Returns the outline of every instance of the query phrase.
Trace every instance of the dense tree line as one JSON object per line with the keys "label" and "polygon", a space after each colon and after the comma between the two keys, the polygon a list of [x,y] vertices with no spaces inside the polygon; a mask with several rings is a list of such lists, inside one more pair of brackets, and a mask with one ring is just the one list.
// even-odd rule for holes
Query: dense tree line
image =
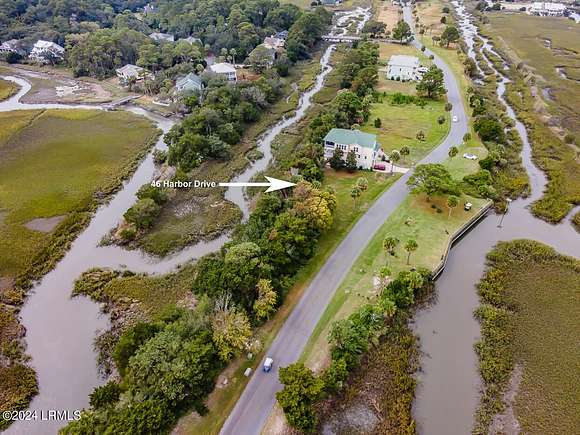
{"label": "dense tree line", "polygon": [[[224,82],[216,78],[207,78],[208,87],[204,91],[203,98],[193,101],[188,108],[193,112],[179,125],[174,127],[165,137],[169,147],[168,163],[179,166],[185,170],[190,170],[206,158],[227,159],[230,155],[230,146],[238,142],[244,130],[244,126],[258,119],[261,112],[279,97],[281,83],[274,69],[266,77],[252,83],[240,83],[226,86]],[[288,60],[297,60],[308,56],[314,46],[319,39],[330,20],[328,13],[324,9],[320,8],[312,12],[303,12],[290,28],[287,43]],[[291,13],[294,9],[283,6],[271,10],[263,22],[272,22],[279,26],[285,26],[299,15]],[[311,173],[307,178],[311,180],[320,178],[319,169],[322,161],[312,165],[313,159],[304,160],[301,155],[299,165]]]}
{"label": "dense tree line", "polygon": [[[193,288],[199,302],[194,310],[174,309],[153,321],[137,323],[124,332],[114,348],[112,356],[121,376],[121,382],[112,382],[96,389],[91,395],[90,408],[84,411],[81,419],[68,425],[64,430],[65,434],[135,433],[160,433],[167,429],[185,408],[193,406],[200,412],[204,412],[203,398],[213,389],[216,377],[230,359],[241,352],[252,350],[252,324],[260,324],[273,313],[291,284],[293,275],[314,254],[318,237],[331,226],[337,199],[332,192],[321,188],[319,184],[300,180],[288,198],[276,193],[262,195],[248,222],[241,226],[233,240],[220,252],[202,258],[198,263]],[[119,274],[104,271],[95,282],[95,271],[88,271],[84,284],[80,282],[74,288],[94,287],[97,281],[99,288]],[[157,196],[153,189],[143,188],[140,192],[141,200]]]}
{"label": "dense tree line", "polygon": [[268,79],[263,77],[253,82],[242,82],[232,85],[219,78],[208,78],[208,85],[204,90],[202,99],[188,99],[191,112],[182,123],[174,126],[165,136],[165,140],[169,146],[168,159],[169,163],[187,171],[197,166],[205,159],[229,159],[231,152],[231,145],[238,143],[244,130],[244,126],[257,120],[262,112],[279,97],[281,89],[281,82],[275,77]]}
{"label": "dense tree line", "polygon": [[133,12],[147,4],[148,0],[0,0],[0,40],[17,39],[25,38],[31,41],[41,38],[64,44],[66,35],[72,33],[82,33],[89,32],[99,27],[109,27],[113,25],[116,15],[126,10]]}

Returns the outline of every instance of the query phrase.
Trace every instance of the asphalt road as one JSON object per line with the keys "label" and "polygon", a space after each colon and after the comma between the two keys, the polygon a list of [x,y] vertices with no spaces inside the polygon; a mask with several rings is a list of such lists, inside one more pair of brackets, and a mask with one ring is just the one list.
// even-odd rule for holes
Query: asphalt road
{"label": "asphalt road", "polygon": [[[409,171],[398,180],[378,199],[360,219],[322,267],[282,327],[266,355],[275,359],[272,372],[265,373],[259,368],[253,375],[233,410],[226,421],[220,433],[226,435],[246,435],[259,434],[275,403],[275,393],[283,388],[278,379],[278,368],[287,366],[298,360],[310,336],[335,292],[361,253],[384,222],[409,194],[406,182],[413,172]],[[440,162],[446,159],[451,146],[460,144],[464,135],[468,130],[467,117],[459,89],[459,85],[450,68],[435,55],[434,63],[443,70],[448,100],[453,105],[452,116],[457,116],[459,121],[451,123],[450,132],[443,142],[419,163],[431,163]],[[412,26],[412,18],[409,8],[404,8],[404,18]],[[432,54],[426,49],[426,55]],[[421,46],[416,41],[415,46]]]}

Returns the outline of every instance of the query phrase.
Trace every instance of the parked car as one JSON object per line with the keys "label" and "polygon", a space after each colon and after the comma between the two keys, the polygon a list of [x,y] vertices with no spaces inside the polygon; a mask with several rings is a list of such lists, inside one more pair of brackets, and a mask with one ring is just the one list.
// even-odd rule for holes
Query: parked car
{"label": "parked car", "polygon": [[263,367],[263,371],[265,372],[269,372],[271,369],[273,365],[273,359],[269,357],[267,357],[264,362]]}
{"label": "parked car", "polygon": [[472,206],[472,203],[468,202],[464,204],[464,210],[467,211],[471,210]]}
{"label": "parked car", "polygon": [[464,153],[463,156],[463,158],[470,160],[476,160],[479,158],[475,155],[470,153]]}
{"label": "parked car", "polygon": [[453,123],[454,122],[458,122],[458,116],[454,115],[452,118]]}
{"label": "parked car", "polygon": [[374,169],[383,171],[384,170],[386,169],[386,165],[382,164],[375,164],[374,167]]}

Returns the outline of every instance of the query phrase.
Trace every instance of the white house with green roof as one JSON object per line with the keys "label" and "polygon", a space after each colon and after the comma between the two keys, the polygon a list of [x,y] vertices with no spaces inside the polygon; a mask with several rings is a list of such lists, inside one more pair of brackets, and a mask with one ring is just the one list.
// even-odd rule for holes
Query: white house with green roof
{"label": "white house with green roof", "polygon": [[326,160],[332,157],[336,148],[340,149],[343,153],[344,159],[350,151],[354,151],[357,161],[357,167],[364,169],[372,169],[380,154],[380,147],[377,141],[376,135],[363,132],[359,130],[353,130],[338,128],[332,128],[324,138],[324,153]]}

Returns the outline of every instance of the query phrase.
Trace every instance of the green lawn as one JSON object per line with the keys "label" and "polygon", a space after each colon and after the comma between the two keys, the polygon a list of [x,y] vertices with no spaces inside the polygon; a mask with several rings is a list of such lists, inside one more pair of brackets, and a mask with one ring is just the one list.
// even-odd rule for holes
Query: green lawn
{"label": "green lawn", "polygon": [[[395,149],[400,150],[402,146],[408,146],[412,153],[398,163],[402,166],[411,166],[420,160],[445,138],[449,130],[450,122],[448,113],[444,109],[445,101],[428,101],[424,108],[414,104],[404,104],[400,105],[392,104],[388,96],[383,98],[383,101],[372,105],[369,121],[362,126],[361,130],[378,135],[378,141],[386,154]],[[416,136],[419,131],[423,131],[425,135],[424,140],[419,140]],[[437,121],[438,116],[445,116],[445,122],[441,126]],[[381,128],[375,128],[374,122],[377,118],[381,120]]]}
{"label": "green lawn", "polygon": [[[380,102],[373,104],[368,122],[362,126],[362,130],[370,133],[377,134],[379,142],[386,153],[404,146],[408,146],[412,153],[405,159],[398,162],[402,166],[411,166],[428,154],[433,147],[442,141],[449,131],[450,116],[444,109],[445,102],[443,98],[438,101],[427,100],[423,108],[414,104],[405,104],[399,105],[391,104],[390,96],[395,93],[399,93],[416,96],[416,82],[402,82],[387,79],[385,70],[389,59],[394,55],[409,55],[419,57],[422,65],[429,66],[432,62],[413,46],[384,43],[380,42],[379,47],[380,60],[379,79],[377,90],[383,93]],[[416,136],[420,130],[425,134],[425,140],[418,140]],[[445,116],[445,123],[441,125],[436,121],[439,116]],[[374,123],[377,118],[381,120],[381,128],[374,127]]]}
{"label": "green lawn", "polygon": [[[410,195],[392,215],[387,219],[353,266],[328,306],[312,335],[302,356],[303,360],[314,367],[318,367],[325,359],[328,351],[327,342],[328,330],[332,321],[348,316],[354,309],[376,295],[373,279],[382,266],[387,264],[395,276],[399,271],[407,270],[411,267],[424,267],[432,270],[440,263],[451,235],[482,207],[487,201],[477,198],[463,197],[458,206],[449,217],[445,198],[434,198],[428,203],[423,195]],[[394,257],[385,255],[382,246],[382,240],[389,235],[401,240]],[[411,238],[417,240],[418,248],[411,256],[410,265],[406,264],[407,254],[403,247],[406,241]],[[461,206],[468,201],[474,204],[472,211],[466,212]],[[433,206],[437,207],[441,210],[439,214]]]}
{"label": "green lawn", "polygon": [[560,255],[552,248],[531,240],[519,240],[510,242],[501,242],[488,256],[488,269],[478,287],[482,303],[476,313],[482,326],[482,339],[476,346],[480,360],[480,369],[484,383],[484,392],[479,410],[475,433],[488,433],[489,423],[496,412],[501,412],[505,404],[503,393],[507,388],[515,365],[521,372],[521,380],[512,400],[513,411],[523,433],[534,434],[570,434],[579,432],[580,398],[580,379],[578,375],[578,363],[580,359],[580,324],[580,260]]}
{"label": "green lawn", "polygon": [[[336,172],[330,169],[326,171],[324,185],[332,187],[336,191],[337,201],[337,210],[332,227],[320,237],[316,254],[298,274],[294,285],[289,291],[284,303],[274,317],[256,333],[262,341],[266,350],[305,289],[310,283],[324,263],[357,220],[369,208],[379,195],[383,192],[397,179],[399,175],[391,176],[383,174],[367,172],[360,172],[353,174],[345,172]],[[180,421],[178,428],[178,433],[193,434],[208,434],[217,433],[242,392],[248,380],[242,375],[246,367],[254,367],[264,357],[260,353],[251,360],[242,357],[233,362],[224,373],[229,378],[228,386],[223,388],[216,388],[209,397],[208,402],[209,413],[203,417],[189,415]],[[350,196],[350,188],[359,176],[365,176],[369,182],[369,187],[358,200],[356,205]]]}
{"label": "green lawn", "polygon": [[10,81],[0,79],[0,101],[4,100],[8,98],[17,92],[18,88],[18,86],[14,83]]}
{"label": "green lawn", "polygon": [[94,202],[94,194],[99,191],[106,194],[119,185],[122,177],[128,175],[136,160],[150,145],[157,132],[148,120],[125,112],[108,113],[99,111],[75,110],[51,110],[47,111],[21,111],[0,113],[0,224],[2,231],[0,242],[0,277],[14,277],[24,271],[36,254],[50,243],[51,233],[28,229],[24,225],[34,219],[64,216],[74,211],[88,211]]}

